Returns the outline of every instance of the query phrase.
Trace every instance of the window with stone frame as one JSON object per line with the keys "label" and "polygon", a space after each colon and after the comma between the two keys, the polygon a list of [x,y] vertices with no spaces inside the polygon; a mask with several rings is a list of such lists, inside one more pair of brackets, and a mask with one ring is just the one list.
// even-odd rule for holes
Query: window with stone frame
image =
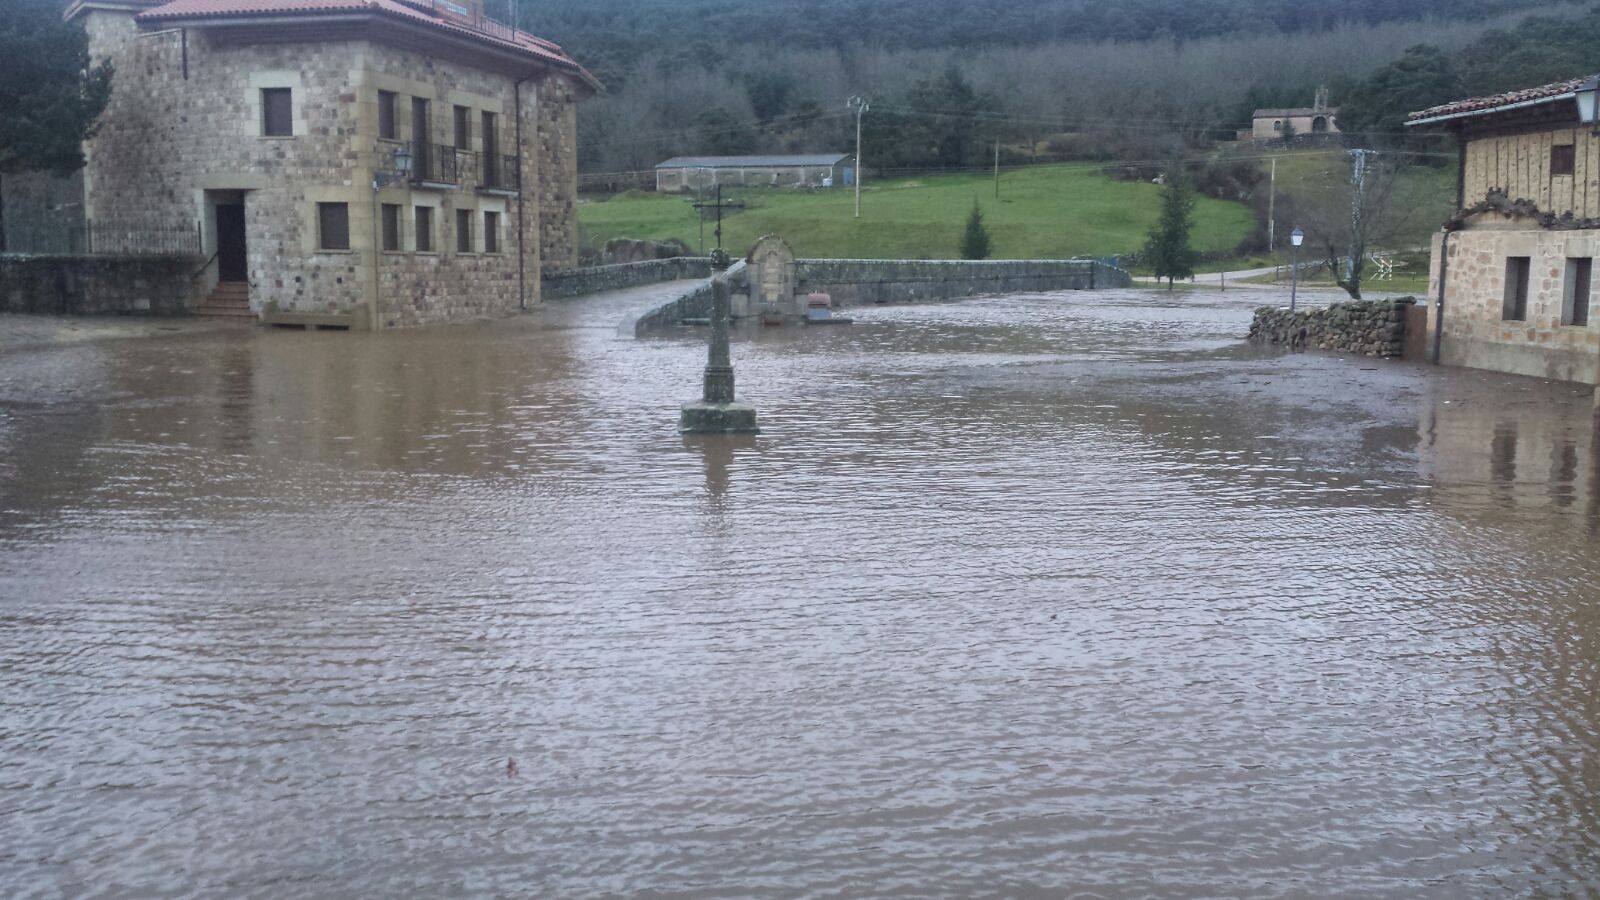
{"label": "window with stone frame", "polygon": [[381,211],[381,227],[382,249],[388,252],[397,252],[401,250],[401,207],[397,204],[383,204]]}
{"label": "window with stone frame", "polygon": [[428,145],[432,139],[430,102],[427,98],[412,97],[412,140],[422,146]]}
{"label": "window with stone frame", "polygon": [[454,147],[458,150],[467,151],[471,149],[470,138],[471,111],[468,107],[456,105],[454,109]]}
{"label": "window with stone frame", "polygon": [[1584,327],[1588,325],[1592,283],[1593,258],[1567,258],[1565,272],[1563,306],[1561,321],[1563,325]]}
{"label": "window with stone frame", "polygon": [[456,251],[460,253],[469,254],[474,252],[474,245],[472,233],[473,210],[465,209],[457,209],[455,227],[456,233]]}
{"label": "window with stone frame", "polygon": [[395,92],[379,90],[378,95],[378,127],[379,137],[383,139],[394,140],[399,138],[398,125],[398,96]]}
{"label": "window with stone frame", "polygon": [[1567,145],[1555,145],[1551,147],[1550,170],[1550,176],[1572,176],[1575,171],[1575,145]]}
{"label": "window with stone frame", "polygon": [[415,249],[419,252],[433,252],[433,208],[425,206],[417,206],[414,211],[415,219]]}
{"label": "window with stone frame", "polygon": [[493,211],[484,211],[484,253],[495,254],[500,252],[500,213]]}
{"label": "window with stone frame", "polygon": [[1503,321],[1525,321],[1527,317],[1527,309],[1531,268],[1531,257],[1508,257],[1506,263],[1502,313]]}
{"label": "window with stone frame", "polygon": [[290,88],[263,88],[260,92],[262,117],[262,135],[267,136],[293,136],[292,99],[292,92]]}
{"label": "window with stone frame", "polygon": [[495,113],[489,112],[483,112],[481,118],[482,140],[482,151],[487,156],[498,155],[498,138],[497,117]]}
{"label": "window with stone frame", "polygon": [[347,203],[324,202],[317,204],[319,248],[323,250],[345,251],[350,249],[349,212]]}

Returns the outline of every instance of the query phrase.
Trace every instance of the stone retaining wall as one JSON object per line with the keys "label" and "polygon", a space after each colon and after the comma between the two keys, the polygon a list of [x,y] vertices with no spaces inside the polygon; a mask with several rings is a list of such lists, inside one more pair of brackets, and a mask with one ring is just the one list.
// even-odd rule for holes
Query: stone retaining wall
{"label": "stone retaining wall", "polygon": [[1406,324],[1409,311],[1418,301],[1408,297],[1394,300],[1385,299],[1334,304],[1326,308],[1292,312],[1282,307],[1264,307],[1257,309],[1248,336],[1252,342],[1328,351],[1354,353],[1375,357],[1393,358],[1402,356],[1405,350]]}
{"label": "stone retaining wall", "polygon": [[194,273],[201,260],[188,257],[147,257],[125,258],[82,256],[0,256],[0,312],[76,315],[141,315],[170,316],[187,314],[196,286]]}
{"label": "stone retaining wall", "polygon": [[1126,271],[1093,260],[883,260],[805,259],[796,261],[799,294],[821,292],[830,294],[836,304],[846,306],[873,303],[893,303],[962,298],[980,295],[1128,287],[1133,282]]}
{"label": "stone retaining wall", "polygon": [[[687,320],[708,318],[711,313],[713,294],[712,282],[707,282],[686,289],[680,296],[647,312],[633,323],[634,334],[638,334],[653,329],[681,324]],[[733,293],[745,289],[747,262],[740,261],[731,265],[723,277],[727,280]]]}
{"label": "stone retaining wall", "polygon": [[712,274],[710,259],[705,257],[678,257],[629,263],[568,269],[544,274],[540,292],[545,300],[567,298],[675,280],[707,278]]}
{"label": "stone retaining wall", "polygon": [[[795,261],[798,296],[820,291],[831,295],[836,305],[846,306],[870,303],[919,302],[994,294],[1129,287],[1132,281],[1128,272],[1093,260],[976,261],[954,260],[837,260],[807,259]],[[703,285],[687,289],[681,296],[646,313],[634,323],[636,332],[679,324],[686,320],[709,316],[711,287]],[[739,295],[748,289],[747,263],[741,261],[727,270],[736,310],[740,307]]]}

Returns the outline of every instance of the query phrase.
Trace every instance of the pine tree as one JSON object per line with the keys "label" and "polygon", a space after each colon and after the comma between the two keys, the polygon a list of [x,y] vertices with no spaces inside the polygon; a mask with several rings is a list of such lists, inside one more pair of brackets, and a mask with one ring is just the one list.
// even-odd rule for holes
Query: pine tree
{"label": "pine tree", "polygon": [[963,259],[976,260],[987,259],[991,252],[991,241],[989,233],[985,225],[981,210],[976,201],[968,218],[960,246],[960,252]]}
{"label": "pine tree", "polygon": [[1193,277],[1197,256],[1190,243],[1195,196],[1192,186],[1181,165],[1174,165],[1169,169],[1166,183],[1162,188],[1162,209],[1160,221],[1149,233],[1144,250],[1144,254],[1156,277],[1168,279],[1170,291],[1175,279]]}

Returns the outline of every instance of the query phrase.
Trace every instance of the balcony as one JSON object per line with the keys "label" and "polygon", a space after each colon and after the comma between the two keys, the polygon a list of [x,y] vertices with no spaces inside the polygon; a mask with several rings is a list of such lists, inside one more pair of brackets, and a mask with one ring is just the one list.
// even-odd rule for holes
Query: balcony
{"label": "balcony", "polygon": [[447,191],[465,188],[493,194],[517,195],[521,188],[521,161],[519,156],[494,153],[480,153],[459,149],[452,145],[417,141],[402,141],[380,138],[376,150],[379,168],[392,172],[398,170],[398,152],[403,148],[408,157],[409,181],[413,187]]}
{"label": "balcony", "polygon": [[440,20],[481,33],[487,36],[514,43],[520,43],[519,30],[482,14],[482,3],[474,0],[462,0],[458,2],[451,0],[402,0],[409,6],[429,13]]}
{"label": "balcony", "polygon": [[520,157],[512,155],[490,154],[478,154],[477,187],[484,192],[516,194],[520,191]]}
{"label": "balcony", "polygon": [[471,156],[449,145],[417,141],[412,143],[411,180],[414,185],[445,187],[455,187],[461,183],[461,156]]}

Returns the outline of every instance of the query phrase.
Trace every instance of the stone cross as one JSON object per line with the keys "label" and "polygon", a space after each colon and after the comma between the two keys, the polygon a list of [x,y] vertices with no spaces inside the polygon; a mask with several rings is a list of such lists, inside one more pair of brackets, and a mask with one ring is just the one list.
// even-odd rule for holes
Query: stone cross
{"label": "stone cross", "polygon": [[733,434],[758,432],[755,409],[750,405],[735,403],[735,378],[731,362],[729,332],[730,305],[726,276],[718,276],[712,281],[713,303],[711,318],[711,338],[704,375],[703,402],[683,406],[680,418],[680,432],[687,434]]}
{"label": "stone cross", "polygon": [[734,402],[735,392],[735,378],[731,362],[729,328],[730,307],[726,282],[718,278],[713,284],[713,305],[711,319],[711,337],[704,377],[703,403],[708,404],[729,404]]}
{"label": "stone cross", "polygon": [[[720,252],[723,248],[722,244],[723,232],[722,225],[723,211],[727,209],[743,209],[747,205],[741,202],[729,202],[725,203],[722,199],[722,189],[720,183],[715,188],[715,203],[695,202],[692,207],[703,214],[704,210],[710,209],[715,211],[716,219],[715,231],[716,249]],[[702,231],[702,247],[703,245],[703,229]]]}

